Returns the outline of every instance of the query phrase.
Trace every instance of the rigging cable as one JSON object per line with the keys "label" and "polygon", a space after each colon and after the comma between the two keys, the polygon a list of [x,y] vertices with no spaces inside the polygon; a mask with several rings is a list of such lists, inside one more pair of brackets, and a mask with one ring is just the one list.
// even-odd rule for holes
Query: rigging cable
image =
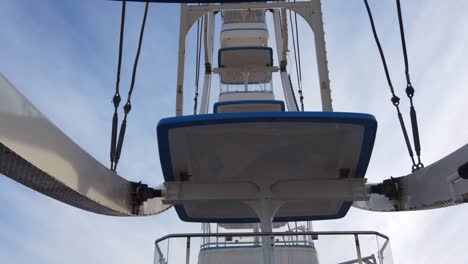
{"label": "rigging cable", "polygon": [[389,73],[388,68],[383,50],[379,39],[376,30],[372,14],[367,0],[364,1],[369,18],[374,38],[378,48],[381,59],[384,69],[387,81],[390,91],[392,95],[391,102],[396,108],[399,121],[402,131],[408,152],[412,162],[412,171],[416,170],[418,166],[415,161],[413,152],[405,124],[399,107],[400,102],[400,98],[396,94],[393,87]]}
{"label": "rigging cable", "polygon": [[[289,16],[291,25],[291,29],[293,45],[293,49],[295,61],[296,73],[297,80],[298,86],[298,91],[300,98],[301,107],[301,111],[304,111],[304,106],[303,101],[304,97],[302,91],[301,75],[300,72],[301,71],[300,66],[298,63],[298,56],[296,48],[296,40],[295,31],[298,32],[297,31],[297,22],[296,25],[296,31],[294,28],[294,26],[292,18],[292,14],[291,10],[287,10],[289,11]],[[297,13],[296,15],[296,23],[297,21]]]}
{"label": "rigging cable", "polygon": [[123,0],[122,3],[120,35],[119,42],[119,47],[118,60],[116,82],[115,93],[113,97],[114,112],[112,122],[111,142],[110,151],[110,163],[111,161],[110,169],[113,170],[115,159],[117,139],[118,119],[118,108],[121,101],[120,90],[120,79],[122,58],[122,54],[124,33],[125,21],[126,6],[126,2],[127,1]]}
{"label": "rigging cable", "polygon": [[138,64],[141,51],[142,44],[144,33],[147,17],[149,6],[149,1],[147,1],[145,7],[141,28],[140,33],[138,45],[133,67],[131,82],[126,103],[123,108],[124,110],[124,118],[121,125],[119,133],[117,145],[115,154],[114,167],[110,169],[116,172],[117,165],[120,158],[121,153],[126,130],[126,126],[127,120],[128,115],[131,110],[131,98],[134,88]]}
{"label": "rigging cable", "polygon": [[201,51],[203,33],[204,29],[203,30],[204,24],[204,17],[202,17],[200,22],[200,20],[197,21],[197,31],[196,58],[196,63],[195,84],[195,89],[194,104],[194,108],[193,112],[195,116],[197,113],[198,100],[199,92],[199,79],[200,71]]}
{"label": "rigging cable", "polygon": [[[303,86],[302,85],[302,72],[301,61],[300,44],[298,27],[297,16],[297,12],[294,13],[295,17],[295,24],[296,36],[297,54],[298,59],[299,71],[298,76],[299,74],[300,88],[300,96],[301,110],[304,111],[304,101],[303,103],[304,97],[302,91]],[[293,1],[296,2],[296,0]]]}
{"label": "rigging cable", "polygon": [[416,111],[413,102],[413,98],[415,90],[411,83],[409,71],[409,66],[407,52],[402,15],[401,9],[400,0],[396,0],[398,14],[400,33],[401,40],[402,44],[403,54],[405,66],[405,73],[407,84],[405,91],[410,101],[410,116],[412,128],[413,136],[415,151],[417,156],[418,162],[414,168],[413,166],[413,171],[424,167],[423,163],[421,161],[421,150],[419,134]]}

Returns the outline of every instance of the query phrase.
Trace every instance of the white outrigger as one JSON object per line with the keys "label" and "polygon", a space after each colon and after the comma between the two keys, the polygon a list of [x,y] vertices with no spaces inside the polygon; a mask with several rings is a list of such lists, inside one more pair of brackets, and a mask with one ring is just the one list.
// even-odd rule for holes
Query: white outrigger
{"label": "white outrigger", "polygon": [[[416,162],[412,173],[376,184],[367,184],[366,171],[371,156],[378,122],[370,114],[333,112],[320,0],[292,2],[250,2],[198,1],[204,4],[181,3],[178,68],[175,116],[160,120],[157,129],[158,145],[164,183],[157,187],[128,181],[115,172],[125,133],[126,119],[131,109],[130,98],[125,106],[124,122],[118,135],[117,127],[120,96],[118,89],[114,98],[116,113],[113,120],[111,151],[111,169],[106,168],[72,141],[43,115],[1,75],[0,84],[0,173],[39,192],[73,206],[96,213],[115,216],[131,216],[154,215],[174,207],[181,220],[202,223],[202,233],[169,235],[156,241],[155,263],[174,263],[180,260],[181,252],[169,251],[170,239],[184,238],[185,263],[193,263],[192,251],[199,248],[198,263],[320,263],[392,263],[388,237],[377,232],[313,232],[311,221],[343,218],[351,206],[374,211],[397,211],[422,210],[461,204],[468,200],[468,145],[427,167]],[[289,47],[288,15],[292,12],[302,17],[312,29],[314,36],[322,111],[308,112],[297,101],[287,68]],[[200,107],[195,103],[194,115],[185,115],[183,107],[186,37],[194,24],[198,24],[197,67],[203,52],[205,67]],[[321,255],[316,244],[330,236],[352,236],[351,254],[348,259],[335,259]],[[284,100],[278,100],[272,87],[274,73],[280,76]],[[213,92],[212,74],[220,75],[218,101],[210,104]],[[371,250],[362,248],[367,236],[378,246]],[[219,30],[220,49],[215,52],[214,35]],[[275,52],[270,44],[274,32]],[[418,142],[415,135],[416,151],[419,159]],[[272,24],[267,23],[266,16],[271,15]],[[125,18],[125,0],[122,13]],[[149,5],[147,1],[145,15]]]}

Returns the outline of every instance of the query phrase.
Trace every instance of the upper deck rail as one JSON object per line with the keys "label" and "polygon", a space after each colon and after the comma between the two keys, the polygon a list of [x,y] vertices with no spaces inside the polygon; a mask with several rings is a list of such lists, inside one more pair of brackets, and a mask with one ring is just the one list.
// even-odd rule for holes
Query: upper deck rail
{"label": "upper deck rail", "polygon": [[[216,233],[186,233],[170,234],[162,237],[155,240],[155,264],[184,263],[188,264],[193,263],[197,263],[195,259],[191,259],[192,254],[207,254],[202,252],[206,249],[222,250],[232,248],[247,250],[248,254],[256,254],[251,250],[261,245],[261,237],[270,236],[273,242],[271,246],[279,248],[286,247],[307,247],[315,251],[317,246],[322,247],[321,252],[324,252],[323,247],[328,245],[334,248],[339,245],[349,245],[346,250],[341,246],[341,251],[347,251],[346,253],[338,252],[334,255],[341,255],[339,256],[326,256],[322,254],[319,255],[319,260],[313,259],[311,263],[315,263],[318,261],[322,263],[336,263],[340,264],[349,263],[356,263],[363,264],[367,263],[378,264],[393,264],[393,260],[389,242],[389,238],[385,235],[376,231],[328,231],[312,232],[314,231],[294,232],[289,231],[285,232],[238,232]],[[177,246],[181,247],[185,244],[185,256],[181,253],[182,247],[172,252],[177,252],[175,256],[169,252],[169,241],[172,239],[184,239],[176,243],[171,243],[172,247]],[[283,238],[289,236],[300,236],[296,242],[289,245],[284,241],[274,238]],[[239,240],[233,238],[254,238],[253,242],[247,242]],[[201,238],[202,242],[200,247],[196,246],[197,241],[192,238]],[[212,238],[217,243],[210,243],[203,242],[207,238]],[[167,253],[164,252],[163,245],[167,245]],[[325,239],[333,236],[333,241]],[[169,255],[171,255],[171,261],[169,261]]]}

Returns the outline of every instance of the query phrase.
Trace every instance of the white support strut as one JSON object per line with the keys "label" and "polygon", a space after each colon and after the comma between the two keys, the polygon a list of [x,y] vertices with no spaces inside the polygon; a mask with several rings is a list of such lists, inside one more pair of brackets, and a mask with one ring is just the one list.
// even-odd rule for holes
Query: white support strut
{"label": "white support strut", "polygon": [[278,181],[267,188],[263,189],[253,182],[206,183],[172,182],[165,182],[165,203],[178,204],[193,201],[233,201],[248,202],[257,201],[263,199],[269,199],[282,202],[289,201],[326,200],[360,201],[369,199],[368,193],[365,187],[366,179],[352,179],[296,180],[290,180]]}
{"label": "white support strut", "polygon": [[205,66],[205,72],[203,84],[202,98],[201,102],[200,111],[201,114],[208,114],[211,91],[212,74],[211,70],[213,66],[213,58],[214,36],[214,31],[215,17],[214,13],[209,13],[205,15],[204,36],[204,44],[205,50],[204,48]]}
{"label": "white support strut", "polygon": [[285,100],[288,111],[298,111],[298,109],[289,75],[287,72],[287,62],[288,40],[287,27],[286,10],[284,9],[280,10],[276,9],[273,13],[275,33],[276,42],[277,50],[277,54],[280,61],[280,75],[282,83]]}
{"label": "white support strut", "polygon": [[371,185],[371,187],[379,192],[373,193],[369,201],[354,202],[353,206],[366,210],[377,211],[400,211],[423,210],[445,207],[468,202],[468,181],[460,176],[467,177],[466,175],[459,175],[458,169],[468,162],[468,144],[467,144],[444,158],[426,167],[420,169],[408,175],[391,179],[377,185]]}
{"label": "white support strut", "polygon": [[190,26],[187,25],[187,14],[186,16],[187,8],[187,4],[181,4],[181,8],[179,37],[178,60],[177,76],[176,97],[176,116],[183,116],[183,97],[184,89],[183,90],[184,83],[185,63],[185,59],[186,37]]}
{"label": "white support strut", "polygon": [[0,173],[32,189],[57,200],[81,209],[100,214],[116,216],[151,215],[167,210],[171,206],[163,205],[160,198],[150,199],[138,206],[135,199],[135,184],[127,180],[104,166],[85,151],[68,137],[50,121],[5,78],[0,73]]}

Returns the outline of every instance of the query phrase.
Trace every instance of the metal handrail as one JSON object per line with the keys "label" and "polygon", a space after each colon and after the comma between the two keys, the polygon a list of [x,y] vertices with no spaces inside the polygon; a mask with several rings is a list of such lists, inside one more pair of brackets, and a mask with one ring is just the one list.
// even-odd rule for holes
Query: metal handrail
{"label": "metal handrail", "polygon": [[[317,240],[321,236],[331,236],[350,235],[354,236],[355,240],[357,256],[358,263],[362,263],[363,259],[361,255],[361,251],[359,241],[359,235],[373,235],[385,239],[384,247],[386,247],[389,241],[388,237],[378,232],[374,231],[323,231],[319,232],[248,232],[226,233],[187,233],[171,234],[167,235],[155,240],[155,246],[159,248],[158,244],[162,241],[173,238],[186,238],[186,264],[190,264],[190,258],[191,238],[199,238],[216,237],[218,244],[218,237],[259,237],[270,236],[273,240],[277,235],[278,237],[304,235],[302,236],[310,236]],[[160,257],[159,262],[164,264],[164,258]],[[383,254],[379,250],[379,255]],[[383,257],[379,256],[379,261]],[[287,241],[283,241],[285,245]],[[203,247],[200,249],[203,250]]]}
{"label": "metal handrail", "polygon": [[[241,242],[236,242],[228,241],[230,242],[219,243],[213,242],[215,243],[205,243],[200,247],[201,249],[216,248],[227,248],[235,246],[242,246],[255,245],[259,243],[251,242],[245,242],[239,241]],[[306,240],[299,240],[301,241],[296,241],[291,245],[298,246],[307,246],[314,247],[313,243]],[[287,245],[292,243],[286,241],[275,241],[275,246]]]}
{"label": "metal handrail", "polygon": [[165,258],[164,255],[161,250],[158,244],[156,244],[156,251],[158,252],[159,258],[159,263],[162,264],[168,264],[168,263]]}
{"label": "metal handrail", "polygon": [[191,238],[214,237],[224,237],[228,236],[237,237],[254,237],[261,236],[259,237],[268,236],[290,236],[303,235],[319,236],[336,235],[375,235],[388,240],[390,239],[385,235],[376,231],[320,231],[318,232],[299,232],[301,233],[293,232],[243,232],[221,233],[212,234],[204,233],[182,233],[170,234],[162,237],[155,240],[155,244],[157,244],[164,240],[172,238]]}

